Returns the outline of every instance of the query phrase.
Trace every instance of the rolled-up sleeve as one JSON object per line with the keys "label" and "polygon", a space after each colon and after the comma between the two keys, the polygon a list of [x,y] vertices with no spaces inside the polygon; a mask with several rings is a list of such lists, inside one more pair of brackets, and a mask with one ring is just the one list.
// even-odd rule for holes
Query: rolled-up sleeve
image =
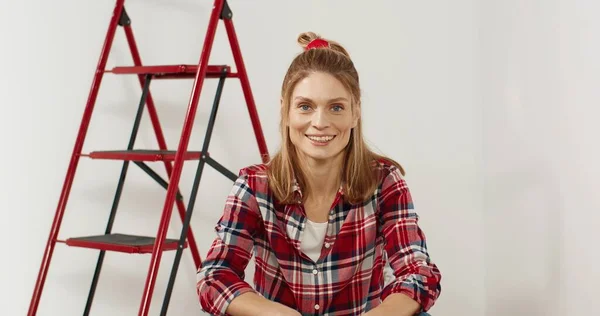
{"label": "rolled-up sleeve", "polygon": [[382,294],[382,299],[393,293],[403,293],[419,303],[423,311],[427,311],[433,306],[441,291],[441,274],[437,266],[432,262],[428,253],[425,236],[418,224],[419,217],[414,210],[411,194],[399,169],[392,167],[389,174],[385,177],[381,189],[379,214],[382,225],[382,230],[385,240],[385,247],[390,265],[394,271],[395,281],[386,286]]}
{"label": "rolled-up sleeve", "polygon": [[253,193],[248,184],[248,177],[241,172],[226,200],[225,209],[215,228],[217,236],[213,242],[207,256],[197,274],[197,291],[201,305],[204,311],[213,315],[225,315],[226,310],[233,299],[242,294],[254,290],[244,279],[244,271],[251,257],[254,241],[254,235],[259,226],[260,217],[256,200]]}

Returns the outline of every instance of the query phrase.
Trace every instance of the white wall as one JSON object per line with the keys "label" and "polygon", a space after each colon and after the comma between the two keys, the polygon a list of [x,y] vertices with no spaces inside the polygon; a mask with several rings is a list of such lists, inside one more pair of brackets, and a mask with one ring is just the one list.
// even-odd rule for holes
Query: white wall
{"label": "white wall", "polygon": [[600,199],[597,195],[600,153],[597,137],[600,133],[597,119],[600,115],[598,81],[600,73],[597,14],[600,4],[592,1],[486,1],[480,6],[481,82],[484,141],[486,272],[486,316],[523,315],[599,315],[600,305],[598,300],[600,275],[597,263],[600,258],[600,252],[597,248]]}
{"label": "white wall", "polygon": [[[558,42],[550,30],[557,27],[557,12],[555,4],[540,1],[524,3],[520,1],[497,2],[489,1],[484,8],[481,19],[482,71],[482,102],[484,110],[484,133],[485,211],[487,315],[566,315],[559,310],[561,283],[558,279],[561,267],[561,218],[565,206],[561,196],[561,179],[557,162],[561,159],[562,129],[558,128],[562,113],[560,95],[559,61]],[[530,19],[535,11],[536,19]]]}
{"label": "white wall", "polygon": [[[364,96],[364,115],[367,137],[375,147],[404,164],[433,258],[443,272],[443,295],[432,312],[436,315],[482,315],[485,305],[484,277],[483,198],[481,163],[482,109],[477,96],[477,23],[475,1],[399,2],[328,1],[230,1],[270,152],[277,148],[278,101],[280,84],[287,66],[299,49],[294,40],[299,32],[312,30],[339,41],[351,51],[362,77]],[[0,170],[7,187],[0,192],[7,220],[0,221],[6,246],[1,272],[3,290],[10,292],[7,315],[23,314],[27,309],[75,137],[112,8],[112,1],[28,1],[1,4],[0,25],[3,47],[0,51],[0,66],[4,74],[0,85],[2,145],[5,149]],[[212,1],[174,0],[165,1],[129,0],[128,8],[145,64],[194,63],[198,58]],[[120,166],[119,162],[81,160],[60,237],[103,233]],[[97,256],[96,251],[66,247],[60,244],[56,247],[38,315],[76,315],[82,312]],[[105,76],[84,151],[125,147],[140,92],[136,78]],[[106,259],[93,310],[94,315],[132,315],[137,311],[150,257],[110,253]],[[226,88],[211,148],[212,155],[233,170],[260,161],[238,82],[229,81]],[[162,206],[163,190],[134,166],[130,171],[114,232],[155,234]],[[192,225],[204,257],[214,236],[212,229],[232,183],[208,167],[205,172]],[[152,89],[169,145],[175,147],[188,100],[191,81],[165,82],[154,82]],[[183,259],[170,308],[172,315],[196,315],[201,312],[194,291],[195,273],[190,255]],[[207,81],[205,87],[191,148],[200,148],[215,81]],[[158,313],[174,253],[165,253],[153,300],[152,314]],[[123,33],[118,31],[109,66],[131,64]],[[231,62],[223,27],[219,28],[212,63]],[[145,119],[136,147],[157,147],[150,124]],[[190,191],[194,164],[187,164],[181,181],[185,193]],[[176,236],[181,225],[175,212],[169,236]],[[161,164],[154,165],[164,175]]]}

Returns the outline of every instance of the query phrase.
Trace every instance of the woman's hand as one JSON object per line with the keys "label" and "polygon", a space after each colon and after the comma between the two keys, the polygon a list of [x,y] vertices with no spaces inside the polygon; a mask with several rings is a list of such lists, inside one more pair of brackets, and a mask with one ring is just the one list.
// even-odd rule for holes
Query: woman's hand
{"label": "woman's hand", "polygon": [[301,314],[297,311],[291,308],[279,303],[273,302],[269,302],[268,306],[265,310],[264,315],[269,316],[301,316]]}
{"label": "woman's hand", "polygon": [[383,303],[362,315],[365,316],[382,316],[389,315],[408,316],[417,315],[421,306],[418,303],[407,296],[399,293],[395,293],[388,296],[383,302]]}
{"label": "woman's hand", "polygon": [[299,312],[282,304],[275,302],[269,300],[252,292],[247,292],[239,296],[232,301],[227,310],[226,313],[233,316],[253,316],[257,315],[274,316],[302,316]]}

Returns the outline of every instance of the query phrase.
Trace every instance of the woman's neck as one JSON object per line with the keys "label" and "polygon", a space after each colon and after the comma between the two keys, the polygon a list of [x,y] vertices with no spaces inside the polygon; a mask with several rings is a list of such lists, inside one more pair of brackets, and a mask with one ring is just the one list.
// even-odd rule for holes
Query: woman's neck
{"label": "woman's neck", "polygon": [[332,159],[325,160],[305,159],[304,164],[305,181],[306,181],[311,191],[306,193],[310,199],[320,201],[329,199],[336,194],[340,186],[343,166],[343,161],[344,155],[340,154]]}

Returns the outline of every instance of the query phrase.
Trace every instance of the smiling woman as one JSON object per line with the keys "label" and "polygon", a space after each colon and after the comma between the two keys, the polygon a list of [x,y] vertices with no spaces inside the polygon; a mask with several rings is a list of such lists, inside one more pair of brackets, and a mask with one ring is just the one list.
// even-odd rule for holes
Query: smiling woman
{"label": "smiling woman", "polygon": [[[362,138],[361,108],[361,93],[358,73],[347,51],[339,44],[333,41],[323,39],[311,32],[300,34],[298,41],[305,51],[293,60],[283,80],[281,95],[281,116],[280,129],[282,141],[282,149],[274,155],[267,172],[271,189],[277,198],[284,203],[294,203],[296,198],[292,189],[296,183],[303,188],[303,199],[307,199],[314,191],[321,189],[312,187],[319,184],[323,181],[310,181],[310,173],[314,174],[315,168],[341,170],[339,176],[345,179],[330,179],[334,181],[343,181],[345,188],[345,199],[350,202],[359,203],[369,198],[379,183],[378,177],[373,175],[373,163],[384,158],[370,151]],[[312,156],[307,154],[308,146],[297,148],[295,143],[297,134],[293,129],[292,120],[299,109],[316,109],[327,102],[333,112],[342,109],[343,117],[352,122],[351,126],[344,135],[336,136],[338,145],[343,147],[328,146],[327,152],[337,152],[331,159],[325,160],[308,159]],[[400,164],[386,157],[384,161],[395,166],[403,176],[404,171]],[[330,116],[322,117],[318,115],[314,118],[327,120]],[[330,165],[317,167],[315,163]],[[317,128],[313,127],[313,132],[318,135]]]}
{"label": "smiling woman", "polygon": [[[439,268],[429,258],[424,234],[418,225],[418,216],[414,210],[410,192],[404,178],[404,171],[399,163],[370,151],[362,138],[360,90],[358,74],[346,50],[337,43],[323,39],[312,33],[303,33],[297,40],[305,50],[293,60],[283,81],[281,96],[281,127],[282,146],[269,163],[243,168],[227,200],[224,212],[216,227],[217,236],[198,275],[198,293],[203,310],[216,315],[413,315],[426,312],[433,306],[441,292]],[[253,252],[256,260],[254,288],[244,281],[244,272]]]}
{"label": "smiling woman", "polygon": [[357,127],[358,115],[353,113],[348,92],[340,82],[330,74],[319,72],[311,74],[297,83],[292,94],[293,100],[289,113],[289,126],[290,140],[300,155],[305,156],[305,162],[311,165],[326,162],[342,165],[344,148],[348,145],[352,128]]}

